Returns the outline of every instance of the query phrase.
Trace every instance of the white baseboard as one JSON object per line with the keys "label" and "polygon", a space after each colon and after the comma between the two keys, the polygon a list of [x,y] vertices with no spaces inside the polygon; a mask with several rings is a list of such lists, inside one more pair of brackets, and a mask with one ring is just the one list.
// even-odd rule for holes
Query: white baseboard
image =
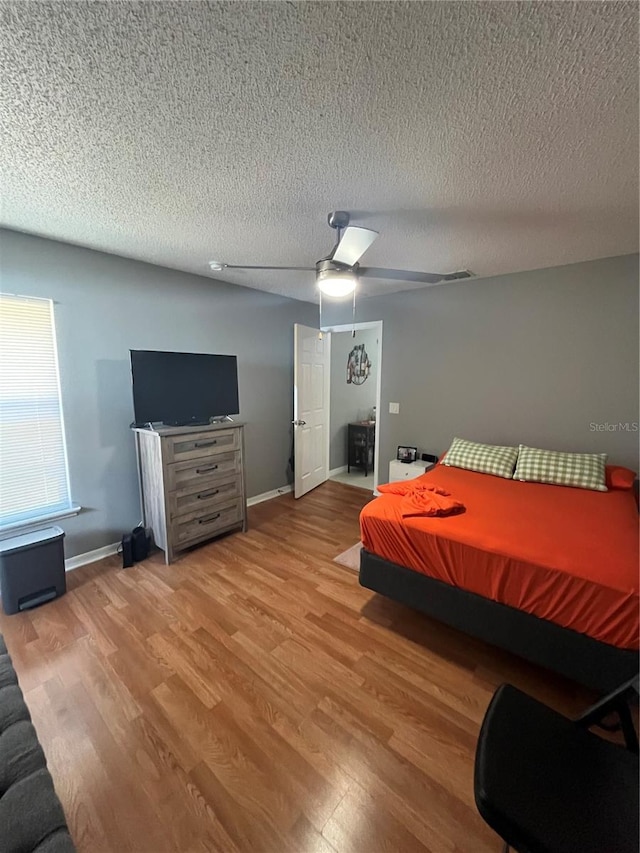
{"label": "white baseboard", "polygon": [[[120,546],[120,542],[116,542],[100,548],[69,558],[65,560],[65,570],[70,571],[87,564],[92,563],[117,553],[117,551]],[[289,484],[273,490],[252,497],[247,500],[247,505],[251,506],[280,496],[292,492],[292,485]]]}
{"label": "white baseboard", "polygon": [[333,477],[340,474],[347,472],[348,465],[344,465],[339,467],[338,467],[329,471],[329,478]]}
{"label": "white baseboard", "polygon": [[120,543],[119,541],[100,548],[74,556],[65,560],[65,571],[71,571],[81,566],[92,563],[117,553]]}
{"label": "white baseboard", "polygon": [[248,498],[247,503],[249,507],[254,505],[292,492],[293,488],[291,484],[288,484],[279,488]]}

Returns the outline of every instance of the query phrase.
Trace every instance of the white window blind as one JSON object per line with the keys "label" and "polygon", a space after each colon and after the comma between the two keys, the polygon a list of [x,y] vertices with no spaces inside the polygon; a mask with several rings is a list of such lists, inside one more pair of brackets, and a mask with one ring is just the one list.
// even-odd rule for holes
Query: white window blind
{"label": "white window blind", "polygon": [[70,493],[60,391],[52,300],[0,294],[0,527],[31,521],[71,509]]}

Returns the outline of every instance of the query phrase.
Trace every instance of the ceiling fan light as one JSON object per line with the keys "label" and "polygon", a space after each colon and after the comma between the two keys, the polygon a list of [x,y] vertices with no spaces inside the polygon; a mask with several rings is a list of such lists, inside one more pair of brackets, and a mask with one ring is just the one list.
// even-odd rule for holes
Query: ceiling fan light
{"label": "ceiling fan light", "polygon": [[320,289],[324,295],[331,297],[338,298],[347,296],[353,293],[356,287],[357,281],[355,276],[336,276],[322,279],[318,284]]}
{"label": "ceiling fan light", "polygon": [[357,276],[353,274],[345,274],[335,274],[324,275],[318,278],[318,286],[323,295],[335,298],[339,298],[347,296],[353,293],[357,285]]}

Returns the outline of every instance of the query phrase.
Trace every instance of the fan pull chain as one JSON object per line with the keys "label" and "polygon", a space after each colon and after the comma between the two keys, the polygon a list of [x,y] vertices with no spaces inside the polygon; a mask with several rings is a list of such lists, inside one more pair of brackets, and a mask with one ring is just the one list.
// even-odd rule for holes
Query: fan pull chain
{"label": "fan pull chain", "polygon": [[320,332],[319,336],[321,339],[322,335],[322,290],[319,290],[319,324]]}
{"label": "fan pull chain", "polygon": [[352,338],[356,338],[356,331],[355,327],[356,321],[356,290],[354,287],[353,295],[353,299],[352,322],[353,324],[352,329]]}

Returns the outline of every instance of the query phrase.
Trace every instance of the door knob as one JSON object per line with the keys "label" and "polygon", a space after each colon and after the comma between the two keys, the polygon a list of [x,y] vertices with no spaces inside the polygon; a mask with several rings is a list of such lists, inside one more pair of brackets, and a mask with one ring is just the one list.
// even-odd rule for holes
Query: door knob
{"label": "door knob", "polygon": [[292,423],[295,426],[302,426],[306,425],[306,421],[297,419],[295,420],[293,420]]}

